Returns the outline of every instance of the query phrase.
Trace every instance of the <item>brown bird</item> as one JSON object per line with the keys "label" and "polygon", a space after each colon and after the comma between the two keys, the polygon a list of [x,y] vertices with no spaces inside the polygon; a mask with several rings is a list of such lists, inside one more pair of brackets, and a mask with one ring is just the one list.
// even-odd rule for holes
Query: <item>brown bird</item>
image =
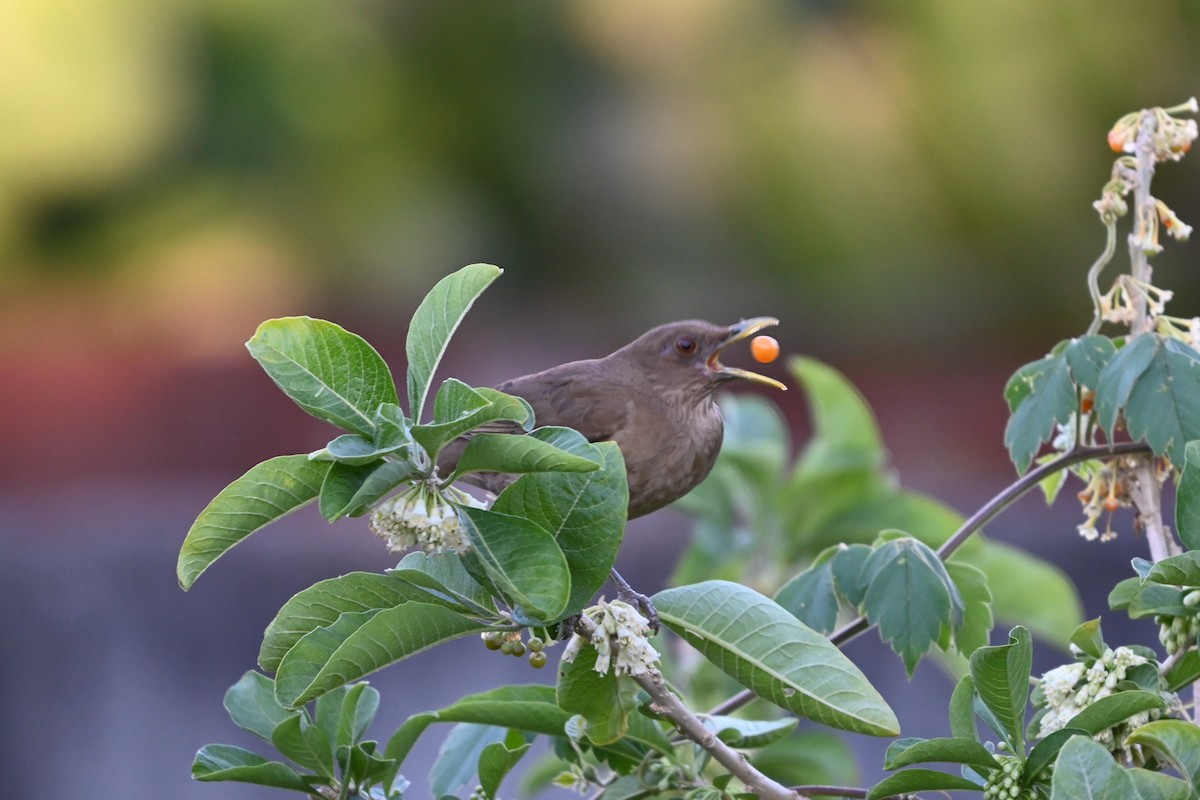
{"label": "brown bird", "polygon": [[[696,320],[668,323],[654,328],[606,357],[567,363],[499,384],[496,389],[526,399],[534,410],[536,424],[572,427],[592,442],[615,441],[622,451],[628,476],[630,519],[651,513],[685,495],[708,475],[716,460],[723,439],[723,420],[712,395],[719,386],[741,378],[785,389],[781,382],[752,372],[723,365],[718,358],[727,347],[779,322],[773,317],[757,317],[727,326]],[[514,480],[514,475],[472,475],[467,479],[490,491],[498,492]],[[465,440],[446,447],[439,456],[439,473],[449,474],[465,446]]]}
{"label": "brown bird", "polygon": [[[756,317],[727,326],[696,320],[668,323],[654,328],[606,357],[567,363],[498,384],[497,390],[524,398],[533,408],[537,426],[570,426],[592,442],[615,441],[621,449],[628,475],[629,519],[651,513],[685,495],[710,474],[723,440],[723,419],[713,397],[714,390],[730,381],[744,379],[786,389],[778,380],[721,364],[719,358],[726,348],[779,321],[771,317]],[[619,597],[639,603],[655,630],[658,617],[647,597],[633,590],[613,569]],[[478,473],[464,479],[496,494],[514,480],[516,476]],[[450,475],[466,444],[462,439],[445,447],[438,458],[439,473]]]}

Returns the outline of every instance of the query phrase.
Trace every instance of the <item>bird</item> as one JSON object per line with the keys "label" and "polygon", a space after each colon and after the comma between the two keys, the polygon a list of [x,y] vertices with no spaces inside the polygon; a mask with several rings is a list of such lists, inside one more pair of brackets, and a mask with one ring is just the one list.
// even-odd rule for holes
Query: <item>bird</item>
{"label": "bird", "polygon": [[[785,385],[773,378],[722,364],[719,359],[725,348],[779,322],[775,317],[757,317],[724,326],[697,319],[660,324],[604,358],[574,361],[499,383],[495,389],[528,401],[538,426],[565,426],[575,429],[591,442],[616,441],[625,460],[629,489],[628,519],[644,516],[682,497],[702,481],[714,466],[723,438],[723,417],[712,395],[720,387],[734,380],[746,380],[785,389]],[[438,457],[439,474],[452,472],[469,436],[445,447]],[[470,476],[484,489],[498,494],[516,476],[491,474]],[[503,430],[505,426],[488,426],[487,431]]]}
{"label": "bird", "polygon": [[[565,426],[575,429],[591,442],[615,441],[625,461],[629,490],[628,519],[650,514],[687,494],[711,472],[720,451],[724,429],[722,416],[713,396],[717,389],[733,381],[748,381],[786,390],[786,385],[770,377],[722,364],[719,358],[727,348],[780,321],[763,315],[725,326],[702,320],[673,321],[653,328],[605,357],[570,362],[499,383],[495,389],[528,401],[538,426]],[[478,472],[465,478],[488,492],[498,493],[517,476]],[[438,456],[438,472],[450,474],[466,444],[466,437],[446,446]],[[643,600],[614,570],[613,578],[621,594]]]}

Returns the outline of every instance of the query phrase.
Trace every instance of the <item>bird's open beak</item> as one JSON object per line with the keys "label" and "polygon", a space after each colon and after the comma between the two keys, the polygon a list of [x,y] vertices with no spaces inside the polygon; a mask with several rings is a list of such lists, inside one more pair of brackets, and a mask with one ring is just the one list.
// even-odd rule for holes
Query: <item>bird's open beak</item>
{"label": "bird's open beak", "polygon": [[708,367],[715,372],[732,378],[749,380],[769,385],[782,390],[787,388],[784,384],[772,378],[746,370],[724,366],[718,359],[726,348],[753,335],[764,328],[778,324],[779,320],[772,317],[754,317],[730,326],[728,335],[720,341],[707,361]]}

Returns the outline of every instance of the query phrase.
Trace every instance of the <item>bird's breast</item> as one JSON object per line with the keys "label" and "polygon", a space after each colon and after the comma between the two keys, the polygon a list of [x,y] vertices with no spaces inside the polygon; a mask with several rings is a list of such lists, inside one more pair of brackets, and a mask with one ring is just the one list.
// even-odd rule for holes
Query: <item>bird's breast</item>
{"label": "bird's breast", "polygon": [[647,514],[672,502],[686,494],[706,477],[714,465],[722,443],[723,424],[719,409],[710,399],[701,403],[683,407],[673,404],[637,404],[630,417],[631,424],[616,437],[624,456],[630,489],[629,518]]}

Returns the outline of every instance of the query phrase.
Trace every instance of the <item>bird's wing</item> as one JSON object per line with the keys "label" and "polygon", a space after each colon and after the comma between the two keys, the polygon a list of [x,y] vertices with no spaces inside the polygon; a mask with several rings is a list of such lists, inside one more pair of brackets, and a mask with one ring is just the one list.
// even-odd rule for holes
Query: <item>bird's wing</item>
{"label": "bird's wing", "polygon": [[536,426],[566,426],[577,430],[591,442],[611,440],[627,425],[629,413],[628,405],[618,401],[619,391],[615,392],[611,381],[603,380],[590,369],[554,369],[512,380],[498,386],[499,390],[522,397],[529,402],[534,411]]}

